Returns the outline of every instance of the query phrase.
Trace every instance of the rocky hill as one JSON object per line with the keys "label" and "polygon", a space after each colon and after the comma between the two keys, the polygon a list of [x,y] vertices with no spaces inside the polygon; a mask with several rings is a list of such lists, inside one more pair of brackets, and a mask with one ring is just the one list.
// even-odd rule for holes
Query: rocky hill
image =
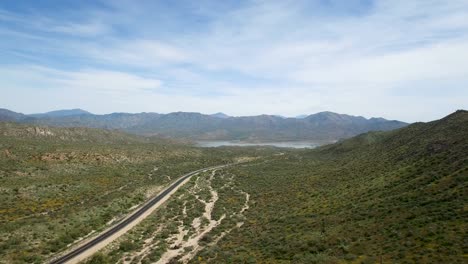
{"label": "rocky hill", "polygon": [[68,128],[60,127],[43,126],[27,124],[21,124],[9,122],[0,122],[0,136],[5,140],[9,138],[15,141],[22,140],[30,140],[63,143],[83,142],[105,144],[118,144],[141,143],[169,143],[174,144],[178,142],[175,140],[171,140],[154,137],[144,137],[125,133],[121,131],[81,127],[72,127]]}

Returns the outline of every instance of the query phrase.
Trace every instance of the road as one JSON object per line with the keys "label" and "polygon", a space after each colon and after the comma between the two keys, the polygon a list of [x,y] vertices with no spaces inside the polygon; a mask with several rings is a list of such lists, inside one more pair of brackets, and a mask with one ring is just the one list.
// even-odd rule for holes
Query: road
{"label": "road", "polygon": [[226,165],[220,165],[201,169],[185,174],[159,194],[150,200],[123,220],[96,237],[73,250],[52,260],[49,264],[70,263],[76,263],[90,256],[98,250],[104,247],[118,237],[126,232],[137,223],[141,221],[146,217],[183,184],[192,176],[203,171],[218,169],[232,165],[231,163]]}

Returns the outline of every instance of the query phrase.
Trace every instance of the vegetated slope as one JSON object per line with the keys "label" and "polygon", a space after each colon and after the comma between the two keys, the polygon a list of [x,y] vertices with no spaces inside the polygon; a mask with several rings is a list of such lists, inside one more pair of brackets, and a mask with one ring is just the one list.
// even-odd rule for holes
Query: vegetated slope
{"label": "vegetated slope", "polygon": [[226,151],[219,149],[201,149],[156,138],[148,139],[115,131],[84,128],[63,128],[43,127],[10,123],[0,123],[0,263],[43,263],[52,256],[65,249],[68,245],[93,232],[102,230],[109,221],[116,220],[128,213],[131,207],[142,202],[180,175],[200,168],[232,162],[238,157],[246,155],[259,155],[259,151],[252,149],[233,149]]}
{"label": "vegetated slope", "polygon": [[80,127],[63,128],[46,126],[30,126],[32,125],[14,123],[0,122],[0,136],[14,138],[14,140],[25,139],[29,139],[62,142],[91,142],[103,144],[141,143],[159,140],[160,143],[169,142],[168,140],[147,137],[143,137],[124,133],[120,131],[114,130],[97,129]]}
{"label": "vegetated slope", "polygon": [[[391,121],[380,118],[367,119],[363,117],[346,115],[329,112],[323,112],[311,115],[304,118],[287,118],[270,115],[249,116],[241,117],[231,117],[220,113],[212,115],[206,115],[198,113],[178,112],[166,114],[148,113],[131,114],[125,113],[116,113],[104,115],[94,115],[79,109],[73,109],[26,116],[19,114],[12,116],[13,112],[3,116],[6,121],[15,121],[45,125],[69,127],[90,127],[95,128],[118,129],[135,134],[146,135],[158,135],[167,137],[186,138],[200,140],[239,140],[262,141],[309,140],[317,140],[330,141],[344,138],[348,138],[367,131],[388,130],[399,128],[408,124],[398,121]],[[2,116],[0,111],[0,121]]]}
{"label": "vegetated slope", "polygon": [[419,123],[391,132],[367,133],[345,141],[313,150],[288,153],[263,162],[230,170],[235,176],[236,186],[251,194],[251,210],[246,214],[247,220],[241,228],[227,236],[216,245],[199,253],[199,258],[212,263],[339,263],[343,262],[366,263],[466,263],[467,214],[468,150],[468,111],[458,111],[440,120],[427,123]]}

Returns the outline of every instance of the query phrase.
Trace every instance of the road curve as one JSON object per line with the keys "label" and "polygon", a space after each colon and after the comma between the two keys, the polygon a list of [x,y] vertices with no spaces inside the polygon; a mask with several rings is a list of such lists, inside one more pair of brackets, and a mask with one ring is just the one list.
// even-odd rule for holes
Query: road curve
{"label": "road curve", "polygon": [[[89,256],[79,257],[88,253],[104,241],[108,239],[134,222],[143,220],[143,215],[149,211],[154,206],[172,192],[190,177],[203,171],[218,169],[232,165],[231,163],[226,165],[219,165],[201,169],[185,174],[159,194],[151,199],[125,219],[114,226],[108,229],[98,236],[73,250],[50,261],[49,264],[58,264],[71,262],[76,263]],[[105,246],[101,244],[101,248]]]}

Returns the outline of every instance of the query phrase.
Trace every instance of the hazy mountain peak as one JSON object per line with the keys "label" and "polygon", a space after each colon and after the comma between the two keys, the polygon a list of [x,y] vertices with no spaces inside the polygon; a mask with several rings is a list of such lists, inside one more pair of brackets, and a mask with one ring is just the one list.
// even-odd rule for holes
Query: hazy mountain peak
{"label": "hazy mountain peak", "polygon": [[308,119],[333,120],[347,120],[362,121],[381,122],[385,122],[390,121],[381,117],[373,117],[368,119],[362,116],[357,116],[345,114],[341,114],[329,111],[322,111],[324,112],[320,112],[304,117]]}
{"label": "hazy mountain peak", "polygon": [[322,121],[329,120],[338,120],[354,118],[360,118],[358,117],[352,116],[344,114],[340,114],[328,111],[323,111],[325,112],[319,112],[315,114],[312,114],[306,117],[306,119],[311,120],[318,120]]}
{"label": "hazy mountain peak", "polygon": [[57,110],[44,113],[32,114],[28,116],[39,117],[64,117],[68,116],[85,115],[89,115],[93,114],[85,110],[78,108],[74,108],[76,109],[69,109]]}
{"label": "hazy mountain peak", "polygon": [[218,112],[214,114],[209,115],[213,117],[224,118],[229,118],[230,116],[225,114],[221,112]]}
{"label": "hazy mountain peak", "polygon": [[387,121],[387,120],[381,117],[373,117],[368,120],[372,121]]}

